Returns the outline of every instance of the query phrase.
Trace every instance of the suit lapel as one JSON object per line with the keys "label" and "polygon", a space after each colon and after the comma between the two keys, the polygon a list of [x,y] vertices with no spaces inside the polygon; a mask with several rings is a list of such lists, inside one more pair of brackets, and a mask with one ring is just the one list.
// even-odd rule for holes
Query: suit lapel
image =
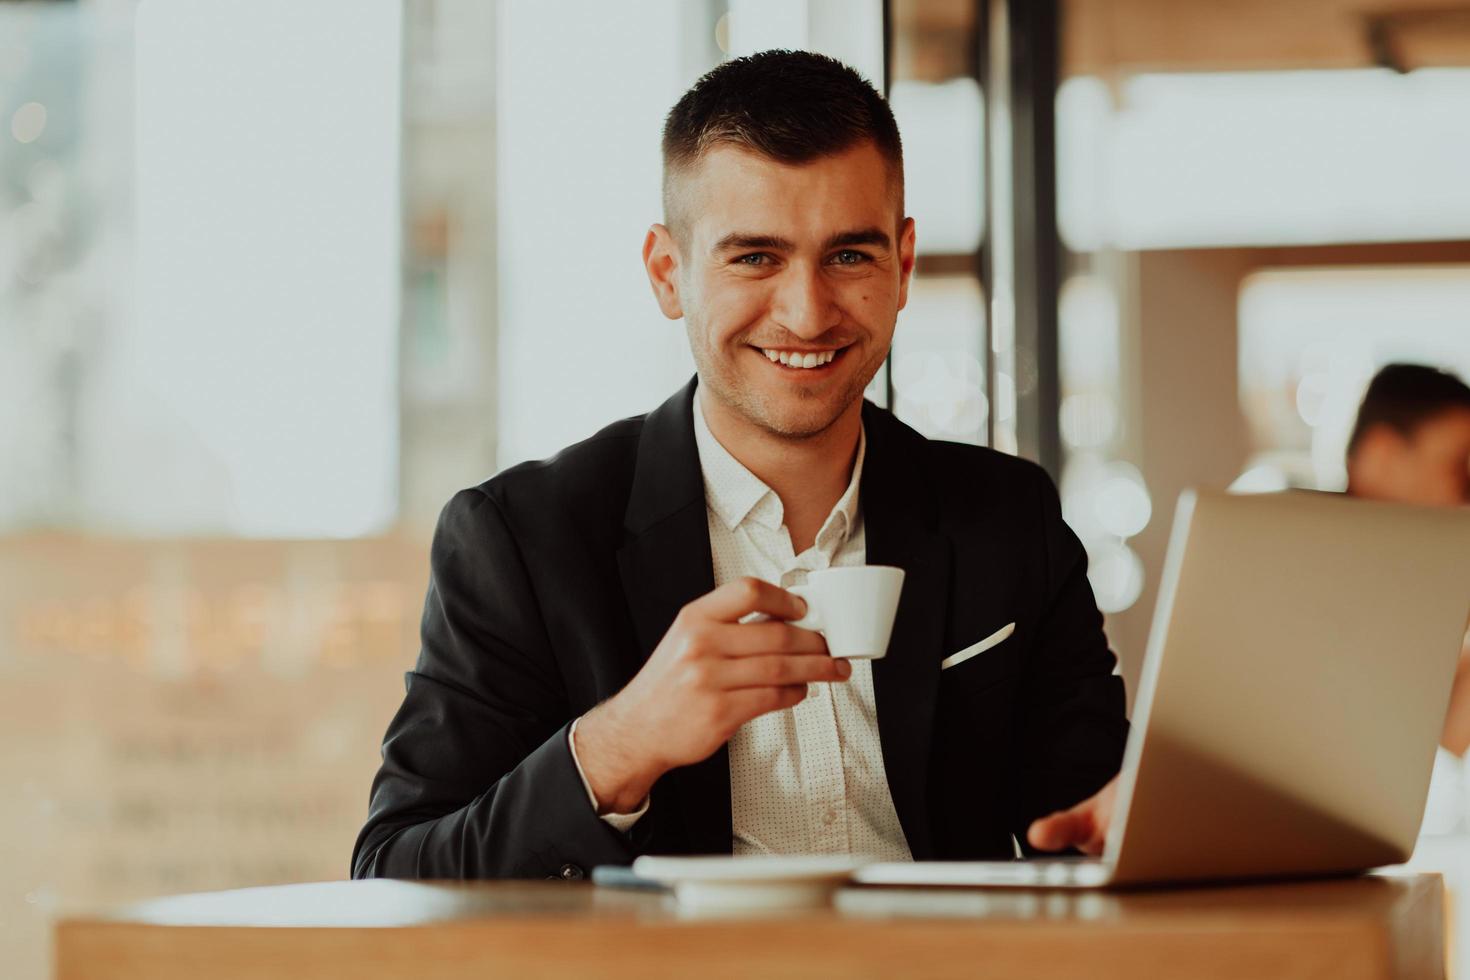
{"label": "suit lapel", "polygon": [[873,678],[883,759],[891,796],[914,858],[922,861],[933,854],[927,800],[927,781],[938,684],[950,590],[951,564],[948,540],[937,532],[937,505],[920,451],[920,437],[874,406],[864,404],[864,421],[869,445],[860,489],[869,563],[903,567],[906,575],[887,656],[873,663]]}
{"label": "suit lapel", "polygon": [[[883,759],[892,798],[914,858],[923,859],[933,854],[926,797],[931,741],[952,569],[947,539],[937,532],[937,505],[926,476],[920,437],[875,406],[864,404],[868,448],[861,489],[868,563],[904,567],[906,576],[887,657],[874,662],[873,676]],[[646,418],[640,439],[634,480],[625,517],[625,544],[617,555],[622,583],[639,643],[639,667],[654,650],[681,607],[714,588],[703,484],[691,415],[693,382]],[[732,832],[728,749],[723,747],[704,762],[669,772],[655,789],[655,796],[675,796],[684,823],[682,847],[685,853],[730,853]]]}
{"label": "suit lapel", "polygon": [[[617,556],[622,584],[639,643],[638,668],[648,658],[682,607],[714,588],[702,473],[693,431],[692,402],[695,385],[693,381],[646,418],[640,438],[635,473],[625,517],[625,543]],[[687,853],[728,853],[731,849],[731,813],[728,750],[723,747],[704,762],[668,772],[655,789],[655,797],[674,796],[683,815]]]}

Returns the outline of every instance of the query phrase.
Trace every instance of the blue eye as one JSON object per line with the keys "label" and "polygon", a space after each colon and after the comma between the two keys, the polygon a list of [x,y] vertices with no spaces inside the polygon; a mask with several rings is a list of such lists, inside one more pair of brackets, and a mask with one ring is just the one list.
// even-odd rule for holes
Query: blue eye
{"label": "blue eye", "polygon": [[850,265],[857,264],[867,261],[869,257],[864,253],[850,249],[846,249],[835,254],[833,259],[836,264]]}
{"label": "blue eye", "polygon": [[753,253],[740,256],[734,260],[736,264],[741,264],[753,266],[763,265],[767,256],[763,253]]}

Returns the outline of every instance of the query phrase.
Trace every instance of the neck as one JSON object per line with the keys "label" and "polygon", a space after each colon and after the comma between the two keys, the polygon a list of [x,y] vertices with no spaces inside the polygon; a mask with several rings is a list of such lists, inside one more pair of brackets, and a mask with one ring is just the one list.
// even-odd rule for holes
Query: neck
{"label": "neck", "polygon": [[861,428],[861,399],[854,402],[825,431],[803,438],[785,438],[761,428],[723,405],[702,385],[697,392],[709,430],[729,453],[776,493],[782,502],[786,526],[797,554],[812,545],[821,526],[846,490],[851,479]]}

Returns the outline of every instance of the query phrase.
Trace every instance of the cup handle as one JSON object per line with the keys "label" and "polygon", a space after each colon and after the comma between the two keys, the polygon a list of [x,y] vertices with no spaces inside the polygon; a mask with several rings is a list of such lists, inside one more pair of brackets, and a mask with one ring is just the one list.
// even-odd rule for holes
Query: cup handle
{"label": "cup handle", "polygon": [[820,632],[823,628],[823,624],[814,604],[810,599],[811,589],[810,585],[799,585],[788,588],[786,591],[803,599],[807,607],[806,615],[796,620],[788,621],[789,625],[799,628]]}

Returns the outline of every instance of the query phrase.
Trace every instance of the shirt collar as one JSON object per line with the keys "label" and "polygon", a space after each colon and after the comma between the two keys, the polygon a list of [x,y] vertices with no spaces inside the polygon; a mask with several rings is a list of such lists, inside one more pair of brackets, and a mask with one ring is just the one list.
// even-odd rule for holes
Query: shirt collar
{"label": "shirt collar", "polygon": [[826,536],[833,531],[839,532],[838,540],[846,539],[853,531],[859,516],[859,492],[866,451],[866,438],[865,429],[860,426],[859,442],[852,473],[849,484],[816,537],[819,546]]}
{"label": "shirt collar", "polygon": [[[749,517],[773,529],[779,529],[784,522],[784,508],[778,496],[725,448],[709,429],[703,413],[700,392],[696,389],[692,408],[695,439],[705,483],[706,501],[729,530],[733,530]],[[859,491],[866,450],[866,432],[860,428],[859,444],[849,485],[827,518],[817,536],[819,546],[836,533],[838,541],[848,538],[855,526],[859,515]]]}

